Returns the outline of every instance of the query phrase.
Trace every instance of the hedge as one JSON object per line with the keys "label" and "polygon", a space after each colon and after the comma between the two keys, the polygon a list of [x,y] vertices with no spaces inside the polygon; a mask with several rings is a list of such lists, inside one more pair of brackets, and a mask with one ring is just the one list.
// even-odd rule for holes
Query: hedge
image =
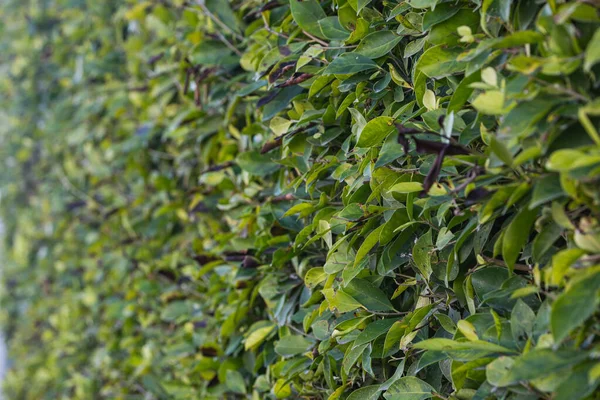
{"label": "hedge", "polygon": [[600,380],[600,6],[596,0],[273,0],[101,0],[5,0],[1,9],[0,82],[1,193],[4,234],[1,311],[12,363],[3,389],[8,399],[325,399],[372,400],[597,399]]}

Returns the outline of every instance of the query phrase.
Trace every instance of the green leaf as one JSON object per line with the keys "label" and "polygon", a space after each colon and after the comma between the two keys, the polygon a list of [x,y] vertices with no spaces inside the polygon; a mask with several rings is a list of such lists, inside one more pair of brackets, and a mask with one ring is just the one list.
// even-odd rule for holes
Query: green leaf
{"label": "green leaf", "polygon": [[364,270],[369,268],[369,257],[365,257],[358,264],[350,263],[343,269],[342,276],[343,285],[346,286],[358,275]]}
{"label": "green leaf", "polygon": [[280,355],[286,357],[304,353],[308,351],[313,345],[315,342],[303,336],[295,335],[289,335],[285,336],[275,343],[275,352]]}
{"label": "green leaf", "polygon": [[551,174],[545,176],[537,181],[534,187],[532,195],[532,199],[529,207],[534,208],[546,203],[564,196],[565,194],[562,187],[559,176],[556,174]]}
{"label": "green leaf", "polygon": [[242,394],[246,394],[246,388],[243,376],[240,372],[233,370],[227,370],[226,375],[226,382],[227,388],[231,391],[235,393]]}
{"label": "green leaf", "polygon": [[380,389],[380,385],[369,385],[371,386],[366,386],[358,389],[354,391],[348,396],[346,400],[377,400],[379,397]]}
{"label": "green leaf", "polygon": [[388,88],[390,83],[392,79],[391,74],[387,73],[384,73],[383,77],[373,85],[373,89],[374,93],[378,93],[382,92]]}
{"label": "green leaf", "polygon": [[511,330],[513,338],[517,343],[524,343],[527,339],[532,337],[535,318],[535,313],[522,301],[518,299],[511,313]]}
{"label": "green leaf", "polygon": [[396,398],[572,400],[594,398],[600,384],[598,325],[600,303],[600,191],[600,99],[600,18],[593,0],[378,0],[36,1],[6,0],[0,8],[0,139],[5,155],[0,173],[0,218],[4,227],[0,298],[14,372],[3,378],[7,398],[93,398],[97,391],[124,398],[326,398],[330,400]]}
{"label": "green leaf", "polygon": [[292,87],[287,87],[282,90],[276,95],[274,99],[264,106],[262,118],[262,122],[268,121],[275,116],[280,112],[289,106],[290,102],[298,95],[303,91],[303,88],[299,86],[290,86]]}
{"label": "green leaf", "polygon": [[514,353],[514,351],[499,345],[485,341],[477,340],[461,342],[449,339],[437,338],[432,339],[428,339],[414,344],[413,347],[417,349],[421,349],[435,351],[444,351],[449,352],[467,350],[478,350],[489,353]]}
{"label": "green leaf", "polygon": [[381,145],[387,136],[396,129],[393,123],[394,119],[390,117],[380,116],[369,121],[361,132],[357,142],[357,147],[372,147]]}
{"label": "green leaf", "polygon": [[549,222],[551,223],[546,224],[542,230],[535,238],[533,242],[533,246],[532,253],[534,260],[538,262],[542,260],[542,258],[552,247],[555,242],[560,238],[563,231],[563,228],[553,222]]}
{"label": "green leaf", "polygon": [[273,392],[279,400],[280,399],[281,399],[289,397],[292,393],[291,385],[287,382],[287,380],[281,378],[276,381],[274,386],[273,388]]}
{"label": "green leaf", "polygon": [[264,341],[275,328],[275,325],[271,324],[269,325],[255,330],[245,339],[244,346],[246,350],[250,349],[254,349],[264,342]]}
{"label": "green leaf", "polygon": [[399,379],[401,378],[405,370],[406,358],[403,358],[398,365],[393,375],[386,381],[381,385],[381,390],[385,390],[389,389],[389,387]]}
{"label": "green leaf", "polygon": [[218,0],[205,0],[205,4],[207,8],[221,20],[227,26],[236,30],[239,30],[239,24],[235,15],[229,3]]}
{"label": "green leaf", "polygon": [[348,2],[356,12],[358,14],[369,4],[370,4],[372,0],[348,0]]}
{"label": "green leaf", "polygon": [[374,32],[362,39],[355,52],[371,59],[375,59],[383,56],[389,53],[402,39],[402,37],[397,35],[391,31],[384,30],[380,31]]}
{"label": "green leaf", "polygon": [[416,310],[410,315],[410,319],[408,325],[406,329],[407,332],[410,332],[425,325],[432,312],[433,304],[429,304],[422,306],[417,306]]}
{"label": "green leaf", "polygon": [[397,351],[398,344],[405,332],[406,327],[406,323],[403,321],[396,321],[390,328],[387,333],[385,339],[384,343],[383,354],[386,355],[393,351],[395,346]]}
{"label": "green leaf", "polygon": [[333,274],[342,270],[349,264],[354,263],[355,259],[355,254],[353,250],[348,248],[347,243],[342,243],[336,250],[327,257],[327,260],[324,266],[324,272],[328,274]]}
{"label": "green leaf", "polygon": [[[471,29],[471,31],[476,32],[480,19],[478,14],[471,9],[464,8],[458,10],[456,14],[432,27],[428,39],[431,44],[436,45],[455,45],[459,43],[459,38],[457,35],[457,29],[460,27],[467,27]],[[437,12],[438,7],[436,7]]]}
{"label": "green leaf", "polygon": [[334,337],[342,336],[353,332],[370,317],[363,317],[361,318],[353,318],[342,322],[336,325],[333,332],[331,336]]}
{"label": "green leaf", "polygon": [[585,52],[584,63],[584,68],[588,73],[594,65],[600,61],[600,30],[596,29],[595,33],[591,39],[588,44]]}
{"label": "green leaf", "polygon": [[520,103],[515,107],[504,117],[500,126],[499,134],[514,137],[526,136],[530,131],[532,126],[544,118],[547,114],[556,104],[556,100],[549,98],[540,98],[538,97],[531,101],[525,101]]}
{"label": "green leaf", "polygon": [[407,213],[406,209],[399,209],[394,212],[388,221],[384,224],[380,234],[379,240],[381,245],[384,245],[390,242],[396,235],[395,230],[400,226],[406,223],[410,220]]}
{"label": "green leaf", "polygon": [[379,337],[388,332],[391,327],[398,319],[382,319],[370,323],[356,339],[353,346],[358,346],[372,341]]}
{"label": "green leaf", "polygon": [[347,95],[341,103],[337,111],[336,112],[336,118],[338,118],[343,115],[344,112],[355,102],[356,98],[356,94],[353,92]]}
{"label": "green leaf", "polygon": [[505,164],[509,167],[513,165],[513,159],[512,155],[508,149],[505,144],[492,135],[490,138],[490,147],[496,156]]}
{"label": "green leaf", "polygon": [[351,74],[368,70],[378,68],[377,64],[369,58],[356,53],[345,53],[334,59],[326,68],[323,72],[323,75],[334,74]]}
{"label": "green leaf", "polygon": [[461,334],[470,341],[478,341],[479,339],[474,326],[469,322],[465,320],[461,320],[457,322],[457,327]]}
{"label": "green leaf", "polygon": [[370,344],[366,343],[358,346],[349,346],[345,354],[342,362],[342,366],[345,373],[348,374],[350,373],[351,369],[358,360],[363,353],[366,347]]}
{"label": "green leaf", "polygon": [[434,92],[431,90],[427,89],[424,94],[423,99],[423,105],[428,109],[426,110],[431,111],[437,109],[436,97]]}
{"label": "green leaf", "polygon": [[505,106],[505,98],[504,93],[498,90],[489,90],[479,95],[473,100],[472,104],[475,109],[480,112],[487,115],[502,115],[506,113]]}
{"label": "green leaf", "polygon": [[338,312],[343,313],[354,310],[363,306],[362,304],[352,297],[352,296],[341,289],[336,292],[332,288],[328,288],[321,291],[327,300],[331,309],[336,309]]}
{"label": "green leaf", "polygon": [[191,311],[191,306],[189,302],[185,301],[176,301],[171,303],[161,310],[160,317],[161,319],[168,322],[173,322],[185,319],[190,315]]}
{"label": "green leaf", "polygon": [[506,356],[501,356],[487,365],[486,368],[486,374],[487,380],[491,385],[499,387],[506,386],[506,378],[514,364],[514,359]]}
{"label": "green leaf", "polygon": [[562,282],[563,278],[567,272],[569,267],[581,257],[585,254],[585,251],[581,249],[576,248],[572,249],[566,249],[562,250],[556,254],[552,258],[552,280],[553,284],[558,285]]}
{"label": "green leaf", "polygon": [[310,203],[300,203],[293,206],[284,213],[283,216],[285,217],[297,214],[300,214],[300,216],[304,216],[308,215],[313,212],[316,208],[314,204]]}
{"label": "green leaf", "polygon": [[309,287],[314,287],[325,280],[327,277],[327,273],[324,272],[323,268],[319,267],[316,267],[309,270],[304,277],[305,284]]}
{"label": "green leaf", "polygon": [[364,216],[364,211],[359,204],[355,203],[351,203],[353,204],[350,204],[341,211],[338,215],[339,218],[342,218],[346,220],[352,221],[356,221],[358,220]]}
{"label": "green leaf", "polygon": [[580,168],[600,163],[600,155],[586,154],[585,152],[573,149],[562,149],[552,153],[546,165],[546,168],[552,171],[566,172]]}
{"label": "green leaf", "polygon": [[453,94],[448,105],[448,112],[456,112],[460,111],[467,102],[471,96],[474,90],[470,85],[475,82],[479,82],[481,79],[481,75],[479,71],[467,76],[460,81]]}
{"label": "green leaf", "polygon": [[372,248],[378,243],[380,234],[384,226],[385,225],[381,225],[370,233],[365,239],[356,254],[354,261],[355,266],[359,264],[367,255]]}
{"label": "green leaf", "polygon": [[[506,386],[523,381],[531,380],[569,369],[572,366],[586,359],[589,356],[583,352],[576,352],[564,350],[542,349],[534,349],[524,355],[517,357],[507,373],[497,382],[498,386]],[[507,363],[504,368],[506,368],[511,363]]]}
{"label": "green leaf", "polygon": [[594,372],[594,362],[585,362],[575,367],[570,375],[565,380],[561,379],[561,383],[556,390],[556,395],[555,400],[585,399],[594,392],[600,384],[600,380],[595,379],[591,376]]}
{"label": "green leaf", "polygon": [[441,44],[430,48],[424,52],[417,62],[415,69],[422,72],[428,77],[438,79],[445,77],[464,71],[466,64],[457,60],[458,55],[461,53],[461,49],[456,47],[447,48]]}
{"label": "green leaf", "polygon": [[443,4],[436,5],[435,9],[427,11],[423,17],[423,30],[426,31],[430,29],[431,27],[444,21],[450,18],[454,15],[460,11],[460,9],[454,5],[447,3],[441,3]]}
{"label": "green leaf", "polygon": [[394,309],[387,296],[378,288],[366,280],[354,278],[345,289],[349,294],[364,306],[367,310],[378,311],[389,311]]}
{"label": "green leaf", "polygon": [[537,158],[541,155],[542,151],[541,149],[535,146],[533,146],[525,149],[516,156],[514,160],[514,166],[520,166],[528,162]]}
{"label": "green leaf", "polygon": [[533,44],[538,43],[544,40],[544,35],[538,32],[532,31],[519,31],[512,34],[502,37],[484,40],[480,42],[476,48],[464,53],[460,57],[461,61],[471,61],[488,50],[493,49],[498,49],[518,47],[528,44]]}
{"label": "green leaf", "polygon": [[358,18],[355,28],[352,32],[350,36],[345,42],[349,44],[353,44],[360,40],[364,37],[369,33],[370,23],[366,20],[362,18]]}
{"label": "green leaf", "polygon": [[440,230],[436,239],[435,248],[439,250],[440,250],[447,246],[454,237],[455,237],[453,233],[445,227],[442,227]]}
{"label": "green leaf", "polygon": [[448,316],[445,314],[439,313],[434,315],[436,319],[440,322],[441,325],[448,333],[453,334],[457,331],[457,327],[454,321]]}
{"label": "green leaf", "polygon": [[600,291],[600,267],[595,267],[594,269],[578,277],[577,281],[570,284],[565,292],[560,295],[552,305],[551,320],[551,327],[555,342],[560,343],[576,328],[588,319],[597,309],[600,304],[600,297],[598,292]]}
{"label": "green leaf", "polygon": [[387,165],[402,156],[403,149],[396,136],[394,135],[389,135],[383,144],[379,153],[379,157],[375,164],[375,168],[383,167],[383,166]]}
{"label": "green leaf", "polygon": [[403,377],[394,382],[384,394],[384,397],[388,400],[423,400],[431,398],[432,394],[435,390],[432,386],[418,378],[413,376],[406,376],[408,377]]}
{"label": "green leaf", "polygon": [[431,252],[433,252],[432,233],[431,229],[425,234],[420,236],[417,240],[413,248],[413,258],[415,265],[420,273],[424,279],[429,280],[430,277],[433,271],[431,265]]}
{"label": "green leaf", "polygon": [[416,54],[423,49],[424,46],[426,42],[426,38],[421,38],[413,41],[406,45],[404,49],[403,58],[407,58],[411,57]]}
{"label": "green leaf", "polygon": [[420,182],[403,182],[396,184],[389,189],[390,192],[405,193],[410,193],[419,192],[423,190],[423,184]]}
{"label": "green leaf", "polygon": [[506,229],[502,244],[502,253],[504,260],[508,266],[511,273],[524,245],[527,243],[531,228],[538,214],[537,208],[532,210],[526,207],[518,212],[512,220]]}
{"label": "green leaf", "polygon": [[409,4],[413,7],[421,9],[426,8],[433,8],[437,4],[438,0],[410,0]]}
{"label": "green leaf", "polygon": [[326,76],[320,76],[315,79],[312,83],[309,90],[309,98],[319,94],[322,90],[330,84],[335,78],[334,76],[324,75]]}
{"label": "green leaf", "polygon": [[332,40],[345,40],[350,36],[350,32],[343,27],[340,23],[338,16],[331,16],[320,20],[318,22],[323,37]]}
{"label": "green leaf", "polygon": [[293,18],[300,28],[315,36],[322,38],[325,38],[322,33],[319,23],[319,21],[327,17],[327,16],[321,7],[318,1],[314,0],[289,0],[290,8]]}

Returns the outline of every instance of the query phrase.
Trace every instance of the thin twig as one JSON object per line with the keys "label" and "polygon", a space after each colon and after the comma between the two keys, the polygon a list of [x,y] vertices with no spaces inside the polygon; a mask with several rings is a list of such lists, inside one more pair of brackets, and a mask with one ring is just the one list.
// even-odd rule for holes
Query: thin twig
{"label": "thin twig", "polygon": [[375,315],[386,316],[395,316],[406,315],[410,313],[408,312],[382,312],[369,310],[365,310],[368,312]]}
{"label": "thin twig", "polygon": [[589,266],[595,265],[596,262],[600,261],[600,254],[596,254],[594,255],[590,255],[584,256],[577,260],[572,266],[572,268],[577,269],[581,269],[591,267]]}
{"label": "thin twig", "polygon": [[103,209],[103,206],[85,192],[76,187],[68,178],[62,168],[58,166],[58,176],[61,183],[64,187],[68,190],[76,197],[83,201],[88,202],[97,206]]}
{"label": "thin twig", "polygon": [[329,45],[328,43],[322,40],[317,38],[309,33],[303,30],[303,33],[314,41],[315,41],[324,46],[328,47]]}
{"label": "thin twig", "polygon": [[241,41],[244,41],[244,37],[240,35],[224,23],[207,8],[205,4],[204,0],[196,0],[196,2],[207,16],[224,29],[228,31],[234,35],[235,37]]}
{"label": "thin twig", "polygon": [[557,84],[553,84],[536,77],[533,77],[533,80],[542,85],[546,87],[571,96],[577,99],[588,103],[590,99],[579,93],[571,89],[561,86]]}
{"label": "thin twig", "polygon": [[272,29],[271,28],[268,24],[268,22],[265,15],[263,14],[261,14],[264,25],[264,28],[269,32],[283,38],[288,39],[290,37],[282,33],[276,31]]}
{"label": "thin twig", "polygon": [[[482,256],[482,257],[486,262],[500,266],[507,268],[508,268],[508,265],[503,261],[496,259],[483,255]],[[532,268],[526,265],[522,264],[515,264],[514,266],[514,270],[517,270],[525,272],[532,272]]]}
{"label": "thin twig", "polygon": [[317,340],[315,339],[317,338],[312,335],[307,333],[295,327],[291,324],[287,324],[286,326],[295,332],[307,337]]}
{"label": "thin twig", "polygon": [[151,150],[148,150],[149,153],[154,155],[160,158],[165,159],[171,160],[176,159],[176,157],[170,154],[163,152],[155,150],[149,149]]}
{"label": "thin twig", "polygon": [[222,33],[218,32],[217,31],[217,35],[222,42],[230,49],[240,57],[242,57],[243,53],[234,46]]}
{"label": "thin twig", "polygon": [[344,49],[350,49],[358,47],[357,45],[351,45],[347,46],[323,46],[321,47],[325,50]]}
{"label": "thin twig", "polygon": [[457,194],[464,189],[478,177],[478,170],[474,169],[470,171],[469,176],[467,179],[458,186],[453,189],[450,193],[453,194]]}

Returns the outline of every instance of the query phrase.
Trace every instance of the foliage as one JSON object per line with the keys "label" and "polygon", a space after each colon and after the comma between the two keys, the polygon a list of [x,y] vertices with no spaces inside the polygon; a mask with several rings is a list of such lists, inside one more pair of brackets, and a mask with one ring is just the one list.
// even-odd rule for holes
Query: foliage
{"label": "foliage", "polygon": [[295,398],[318,399],[581,399],[594,397],[600,380],[600,184],[599,86],[600,20],[597,1],[463,0],[294,0],[172,1],[8,0],[2,7],[1,73],[2,211],[5,233],[2,309],[13,365],[3,388],[10,399],[156,399]]}

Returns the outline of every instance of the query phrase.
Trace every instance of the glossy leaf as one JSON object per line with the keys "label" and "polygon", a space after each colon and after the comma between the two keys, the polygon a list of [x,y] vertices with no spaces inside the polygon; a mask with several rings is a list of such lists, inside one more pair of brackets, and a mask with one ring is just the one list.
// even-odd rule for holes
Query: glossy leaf
{"label": "glossy leaf", "polygon": [[410,376],[407,376],[399,379],[390,386],[388,390],[384,393],[384,397],[388,400],[423,400],[431,398],[435,390],[432,386],[418,378]]}
{"label": "glossy leaf", "polygon": [[397,44],[402,40],[402,37],[397,35],[390,31],[381,30],[383,31],[373,32],[362,39],[355,51],[357,53],[368,58],[375,59],[384,56],[394,49]]}

